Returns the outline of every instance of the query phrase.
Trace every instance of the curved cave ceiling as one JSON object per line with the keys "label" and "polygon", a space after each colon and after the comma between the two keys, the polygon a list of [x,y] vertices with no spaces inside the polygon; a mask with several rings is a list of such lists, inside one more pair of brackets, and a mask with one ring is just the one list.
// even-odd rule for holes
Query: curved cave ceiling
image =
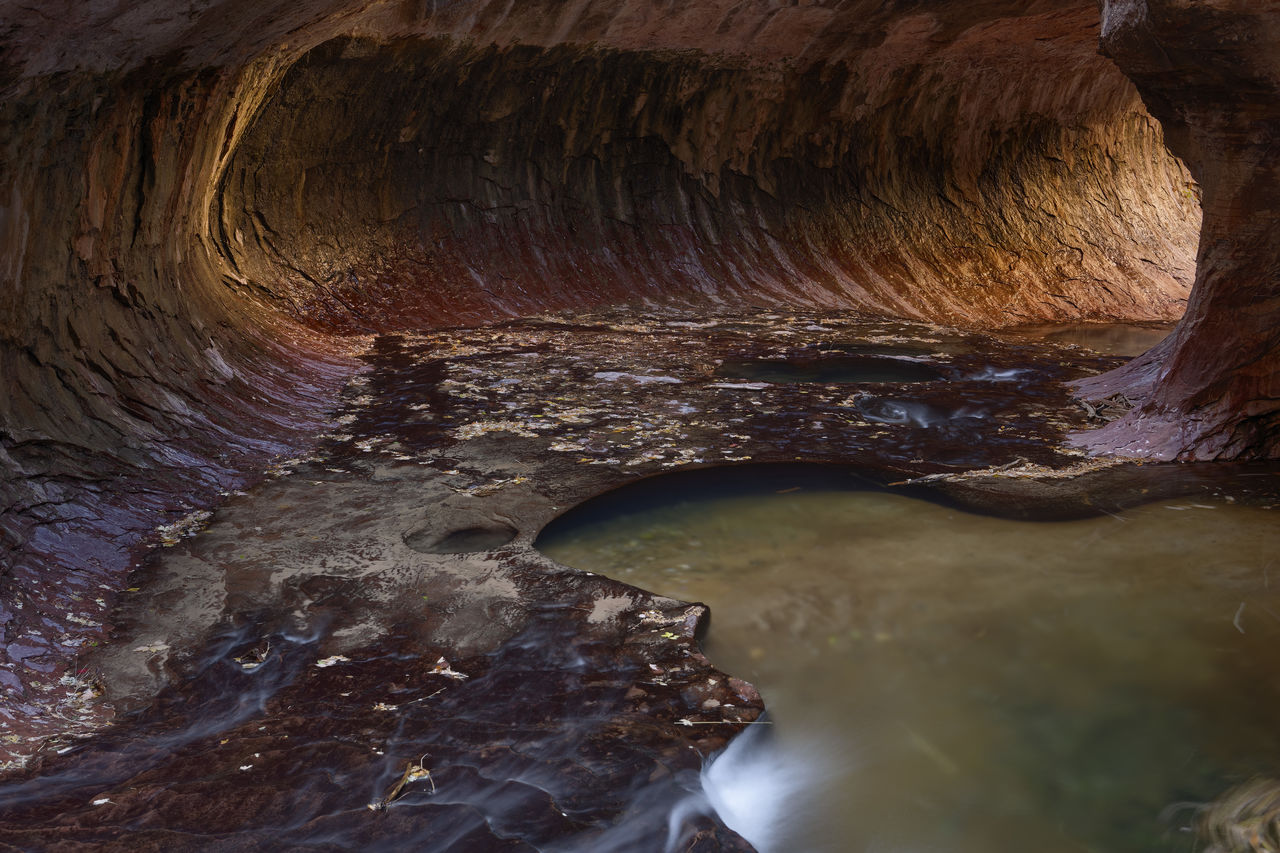
{"label": "curved cave ceiling", "polygon": [[112,578],[130,563],[126,550],[179,495],[210,496],[313,433],[369,333],[478,323],[558,309],[631,304],[709,309],[767,305],[840,308],[982,328],[1045,320],[1184,320],[1164,345],[1120,370],[1081,384],[1086,398],[1123,392],[1140,404],[1127,416],[1078,440],[1098,451],[1167,459],[1275,458],[1280,452],[1280,322],[1280,13],[1272,3],[1082,2],[631,0],[199,1],[176,14],[164,0],[27,7],[4,0],[0,201],[0,348],[8,392],[0,402],[0,545],[8,594],[0,600],[0,624],[23,607],[56,612],[60,594],[37,583],[56,567],[73,577]]}
{"label": "curved cave ceiling", "polygon": [[864,309],[883,314],[987,326],[1066,318],[1171,319],[1181,315],[1192,278],[1199,217],[1195,186],[1125,78],[1078,36],[1091,16],[1054,14],[985,21],[984,33],[937,33],[917,20],[848,34],[864,43],[856,61],[757,62],[740,56],[624,51],[598,45],[482,45],[450,39],[335,39],[310,50],[288,69],[249,122],[221,176],[213,233],[220,256],[249,281],[267,282],[298,319],[345,331],[481,320],[566,306],[632,302],[728,305],[779,303]]}

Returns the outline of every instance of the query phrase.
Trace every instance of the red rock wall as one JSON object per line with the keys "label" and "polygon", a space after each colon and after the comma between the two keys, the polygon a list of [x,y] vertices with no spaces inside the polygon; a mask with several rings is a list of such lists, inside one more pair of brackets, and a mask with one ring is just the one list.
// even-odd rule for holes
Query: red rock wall
{"label": "red rock wall", "polygon": [[[1089,34],[1095,12],[1086,8],[968,22],[966,27],[925,15],[907,20],[843,17],[841,39],[822,29],[839,63],[821,55],[763,65],[754,55],[622,51],[602,46],[481,45],[445,39],[331,41],[297,61],[251,122],[226,173],[219,209],[219,248],[247,278],[278,285],[295,315],[333,327],[371,330],[399,323],[473,322],[507,314],[627,300],[739,305],[776,302],[854,308],[977,326],[1087,317],[1174,319],[1184,308],[1198,218],[1195,188],[1126,80],[1095,53]],[[606,26],[603,37],[629,43]]]}
{"label": "red rock wall", "polygon": [[321,411],[348,371],[337,347],[277,314],[225,296],[213,264],[187,240],[210,149],[217,144],[220,77],[212,73],[160,76],[141,70],[115,77],[70,72],[23,82],[0,107],[4,171],[0,223],[4,281],[0,289],[0,371],[6,390],[0,397],[0,632],[2,639],[0,726],[66,728],[56,711],[59,675],[72,655],[107,632],[106,617],[131,563],[131,550],[151,528],[201,507],[316,429]]}
{"label": "red rock wall", "polygon": [[1280,2],[1162,2],[1108,3],[1103,39],[1105,50],[1137,84],[1149,106],[1167,129],[1170,144],[1185,160],[1204,189],[1204,223],[1199,246],[1197,279],[1188,309],[1176,331],[1161,347],[1123,368],[1081,384],[1081,394],[1097,399],[1121,392],[1139,404],[1132,413],[1104,429],[1079,436],[1079,442],[1095,450],[1166,459],[1275,458],[1280,455]]}
{"label": "red rock wall", "polygon": [[[476,322],[515,313],[627,301],[711,306],[773,303],[849,307],[984,326],[1044,318],[1173,318],[1182,311],[1193,275],[1200,192],[1181,163],[1166,153],[1160,120],[1206,190],[1206,227],[1192,308],[1147,391],[1146,423],[1163,424],[1155,454],[1275,455],[1275,67],[1275,4],[1159,4],[1146,24],[1111,9],[1107,47],[1147,100],[1096,47],[1101,24],[1093,2],[778,2],[729,0],[454,0],[229,0],[30,3],[0,0],[0,376],[0,623],[9,658],[0,664],[0,684],[19,697],[0,714],[43,714],[30,679],[52,680],[79,638],[62,631],[67,614],[99,625],[143,532],[209,501],[312,431],[349,365],[341,332]],[[1130,420],[1094,438],[1104,447],[1124,447]],[[1190,412],[1202,426],[1171,428]]]}

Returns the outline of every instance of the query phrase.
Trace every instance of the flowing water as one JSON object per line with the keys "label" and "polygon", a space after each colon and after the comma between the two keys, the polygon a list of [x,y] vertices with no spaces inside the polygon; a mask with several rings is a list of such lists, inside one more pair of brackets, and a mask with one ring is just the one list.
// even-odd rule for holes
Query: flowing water
{"label": "flowing water", "polygon": [[774,474],[751,485],[740,476],[662,490],[660,479],[583,506],[547,529],[537,547],[558,561],[713,608],[706,650],[716,665],[759,686],[776,724],[737,741],[705,774],[707,791],[723,818],[765,851],[1162,851],[1195,849],[1186,828],[1195,806],[1280,763],[1280,733],[1273,710],[1280,705],[1280,527],[1275,509],[1196,497],[1160,502],[1090,519],[1052,522],[1008,521],[881,489],[859,489],[797,474],[793,483]]}

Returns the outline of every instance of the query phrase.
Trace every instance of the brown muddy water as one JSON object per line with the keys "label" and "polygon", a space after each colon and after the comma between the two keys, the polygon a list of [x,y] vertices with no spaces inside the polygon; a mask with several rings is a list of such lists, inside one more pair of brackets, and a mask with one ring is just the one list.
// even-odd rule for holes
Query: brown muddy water
{"label": "brown muddy water", "polygon": [[1048,324],[1017,327],[1006,330],[1014,336],[1060,344],[1070,344],[1104,354],[1131,357],[1140,355],[1162,341],[1172,330],[1172,324],[1097,323],[1083,324]]}
{"label": "brown muddy water", "polygon": [[1199,804],[1280,763],[1280,733],[1273,714],[1280,701],[1280,511],[1269,504],[1246,506],[1222,496],[1167,500],[1092,518],[1047,522],[1016,521],[969,512],[921,497],[862,485],[856,475],[762,469],[759,476],[720,469],[665,485],[661,477],[614,492],[563,517],[549,527],[536,545],[555,560],[713,608],[706,650],[715,665],[758,685],[775,724],[740,739],[704,776],[708,795],[727,821],[763,851],[1177,851],[1197,849],[1189,826]]}

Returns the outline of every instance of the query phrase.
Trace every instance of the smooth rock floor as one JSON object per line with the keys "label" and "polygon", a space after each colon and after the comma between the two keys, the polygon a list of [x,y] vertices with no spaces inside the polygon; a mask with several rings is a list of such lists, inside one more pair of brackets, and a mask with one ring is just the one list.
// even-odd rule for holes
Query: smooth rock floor
{"label": "smooth rock floor", "polygon": [[[1086,424],[1060,383],[1111,367],[1117,360],[1067,346],[1020,343],[917,324],[818,314],[679,318],[617,313],[570,320],[550,316],[473,330],[379,337],[316,453],[280,463],[273,478],[227,503],[141,567],[117,616],[117,638],[84,661],[87,702],[116,707],[120,724],[99,737],[67,745],[0,789],[8,844],[37,847],[53,841],[146,849],[372,849],[414,842],[452,849],[654,849],[673,807],[696,789],[700,763],[763,710],[753,687],[712,668],[696,641],[706,610],[554,564],[531,548],[543,525],[585,498],[638,478],[682,466],[797,460],[856,464],[882,482],[1000,468],[1000,485],[957,485],[975,500],[1017,498],[1059,510],[1080,492],[1010,476],[1070,470],[1090,463],[1060,446],[1066,431]],[[725,360],[834,359],[851,352],[926,362],[944,378],[916,384],[769,384],[716,376]],[[695,813],[673,841],[679,850],[744,844],[705,812]]]}

